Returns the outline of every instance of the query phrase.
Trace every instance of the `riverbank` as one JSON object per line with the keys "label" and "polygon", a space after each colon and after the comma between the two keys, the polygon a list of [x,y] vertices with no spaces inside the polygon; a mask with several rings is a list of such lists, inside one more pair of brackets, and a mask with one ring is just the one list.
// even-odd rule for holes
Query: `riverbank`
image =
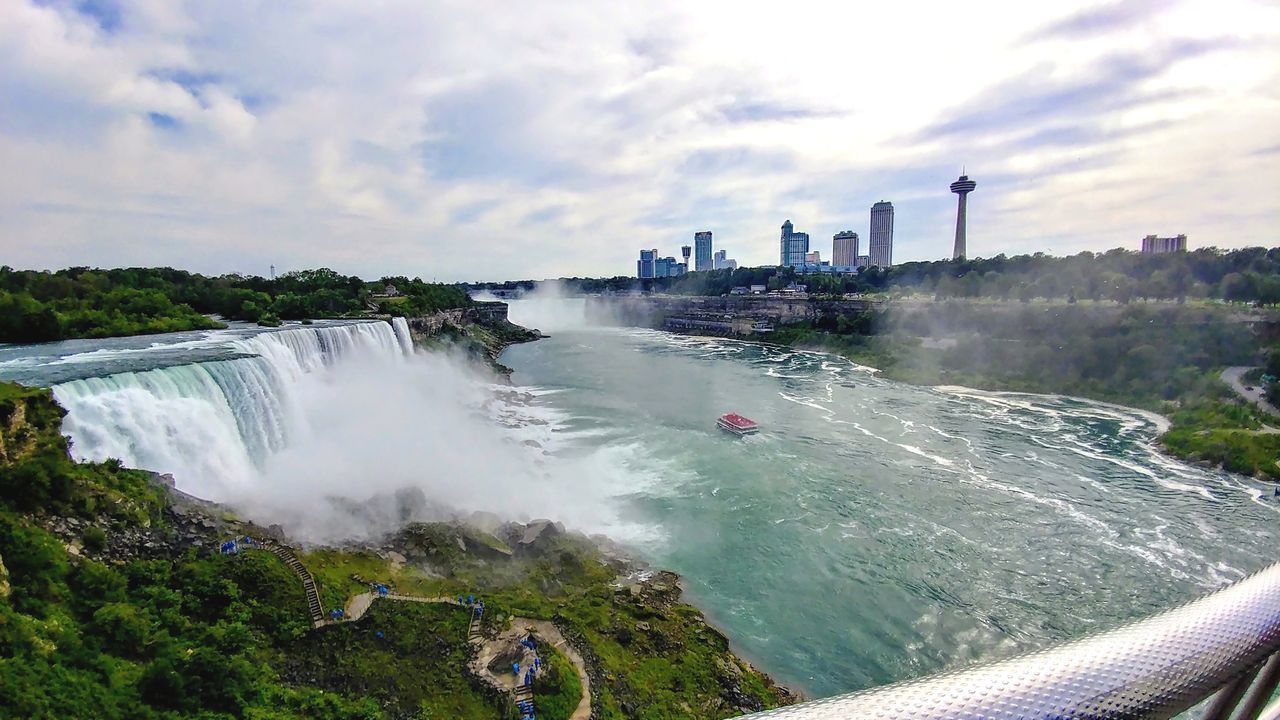
{"label": "riverbank", "polygon": [[431,314],[408,318],[411,336],[416,344],[429,350],[456,349],[481,362],[503,377],[509,376],[512,370],[499,362],[499,357],[506,348],[514,344],[535,341],[545,336],[536,329],[527,329],[508,320],[508,305],[501,302],[475,302],[471,307],[442,310]]}

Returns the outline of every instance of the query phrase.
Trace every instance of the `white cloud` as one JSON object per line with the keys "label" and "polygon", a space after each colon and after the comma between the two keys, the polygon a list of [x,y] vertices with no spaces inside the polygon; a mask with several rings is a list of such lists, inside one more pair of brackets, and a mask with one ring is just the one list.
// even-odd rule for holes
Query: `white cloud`
{"label": "white cloud", "polygon": [[1067,10],[1035,3],[607,3],[568,3],[531,9],[490,2],[266,3],[120,2],[116,20],[82,14],[70,4],[14,0],[0,16],[0,164],[15,170],[0,178],[0,249],[10,265],[169,264],[210,272],[330,265],[347,272],[467,279],[630,273],[637,248],[655,246],[674,255],[698,228],[716,230],[717,243],[748,264],[775,262],[777,226],[788,216],[822,248],[836,229],[866,230],[868,205],[883,197],[898,205],[896,259],[933,258],[948,252],[954,200],[945,188],[964,163],[980,185],[970,202],[970,248],[980,254],[1132,247],[1143,234],[1188,232],[1194,245],[1270,244],[1280,219],[1280,163],[1279,105],[1280,9],[1265,2],[1124,3]]}

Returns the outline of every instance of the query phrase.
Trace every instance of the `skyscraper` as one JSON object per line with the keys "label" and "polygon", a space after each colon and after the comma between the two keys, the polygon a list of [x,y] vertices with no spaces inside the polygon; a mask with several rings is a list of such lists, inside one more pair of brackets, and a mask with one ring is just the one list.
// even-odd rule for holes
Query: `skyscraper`
{"label": "skyscraper", "polygon": [[736,269],[737,265],[736,260],[728,258],[726,249],[716,250],[713,257],[714,269],[718,270],[723,269]]}
{"label": "skyscraper", "polygon": [[664,258],[657,258],[654,263],[655,268],[654,273],[654,277],[675,277],[684,274],[687,269],[687,265],[679,262],[674,256],[669,256]]}
{"label": "skyscraper", "polygon": [[656,274],[657,249],[646,250],[642,249],[640,252],[640,258],[637,263],[637,278],[653,278]]}
{"label": "skyscraper", "polygon": [[686,267],[688,266],[692,248],[688,245],[681,246],[681,251],[684,263]]}
{"label": "skyscraper", "polygon": [[859,237],[856,232],[845,230],[836,233],[833,237],[833,244],[832,265],[852,267],[856,266],[859,247]]}
{"label": "skyscraper", "polygon": [[793,267],[805,265],[805,256],[809,250],[809,234],[802,232],[795,232],[791,222],[788,218],[783,224],[781,230],[780,253],[780,265]]}
{"label": "skyscraper", "polygon": [[695,271],[702,271],[714,269],[712,248],[713,238],[711,231],[701,231],[695,233]]}
{"label": "skyscraper", "polygon": [[953,260],[963,260],[966,256],[966,249],[967,240],[966,233],[967,195],[976,188],[976,182],[969,179],[967,175],[962,175],[950,185],[950,191],[959,195],[955,238],[953,250]]}
{"label": "skyscraper", "polygon": [[1142,240],[1141,253],[1162,253],[1185,252],[1187,237],[1184,233],[1173,237],[1158,237],[1154,235],[1145,236]]}
{"label": "skyscraper", "polygon": [[887,201],[881,201],[872,205],[870,213],[869,253],[870,265],[885,268],[892,266],[892,255],[894,211],[892,203]]}

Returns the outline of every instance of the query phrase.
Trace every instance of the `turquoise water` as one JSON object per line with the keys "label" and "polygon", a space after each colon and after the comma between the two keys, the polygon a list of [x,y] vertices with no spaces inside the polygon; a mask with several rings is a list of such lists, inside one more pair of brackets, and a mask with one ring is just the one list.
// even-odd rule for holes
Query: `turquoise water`
{"label": "turquoise water", "polygon": [[[1152,448],[1161,419],[1142,412],[1074,399],[916,387],[888,381],[837,357],[744,343],[631,329],[565,329],[540,342],[510,347],[502,357],[517,385],[538,390],[534,403],[556,413],[568,440],[558,453],[586,453],[617,447],[625,473],[579,479],[584,486],[630,478],[614,500],[624,521],[649,530],[630,539],[639,555],[683,574],[690,597],[732,636],[738,650],[784,681],[818,697],[925,674],[1046,645],[1166,608],[1232,581],[1275,560],[1277,504],[1270,485],[1173,461]],[[740,440],[715,429],[718,414],[740,411],[762,424],[761,434]]]}

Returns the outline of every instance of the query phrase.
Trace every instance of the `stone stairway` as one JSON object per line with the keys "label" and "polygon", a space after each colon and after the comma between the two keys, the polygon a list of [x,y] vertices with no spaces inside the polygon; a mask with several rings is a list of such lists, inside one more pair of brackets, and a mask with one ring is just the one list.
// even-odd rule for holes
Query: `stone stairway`
{"label": "stone stairway", "polygon": [[288,547],[272,542],[259,542],[260,546],[278,557],[286,563],[302,581],[303,587],[314,628],[326,624],[322,606],[319,596],[317,587],[311,574]]}

